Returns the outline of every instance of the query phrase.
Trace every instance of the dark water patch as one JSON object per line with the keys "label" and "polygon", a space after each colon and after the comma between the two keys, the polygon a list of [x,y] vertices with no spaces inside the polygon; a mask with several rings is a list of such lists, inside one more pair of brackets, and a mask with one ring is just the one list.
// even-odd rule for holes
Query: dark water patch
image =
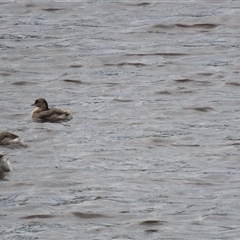
{"label": "dark water patch", "polygon": [[165,143],[165,140],[157,138],[153,138],[152,140],[151,138],[151,142],[159,144],[157,143]]}
{"label": "dark water patch", "polygon": [[25,85],[32,85],[36,84],[36,83],[24,81],[16,81],[18,82],[14,82],[11,84],[20,86]]}
{"label": "dark water patch", "polygon": [[41,10],[46,11],[50,12],[63,10],[63,8],[45,8],[47,9],[43,9]]}
{"label": "dark water patch", "polygon": [[135,4],[135,6],[146,6],[152,4],[147,2],[143,2],[141,3]]}
{"label": "dark water patch", "polygon": [[167,29],[176,28],[174,27],[181,28],[185,28],[202,29],[213,29],[217,27],[219,25],[217,24],[211,24],[205,23],[203,24],[158,24],[151,26],[154,28]]}
{"label": "dark water patch", "polygon": [[213,83],[209,81],[195,81],[195,83],[202,85],[213,85]]}
{"label": "dark water patch", "polygon": [[20,217],[20,219],[30,219],[41,218],[39,219],[51,218],[55,217],[55,216],[48,214],[38,214],[34,215],[31,215],[23,217]]}
{"label": "dark water patch", "polygon": [[55,203],[51,205],[53,206],[60,206],[64,205],[77,204],[81,203],[85,201],[85,198],[84,197],[80,198],[80,197],[73,200],[60,200],[59,203]]}
{"label": "dark water patch", "polygon": [[223,145],[224,146],[239,146],[240,144],[240,142],[235,142],[235,143]]}
{"label": "dark water patch", "polygon": [[209,107],[192,107],[188,108],[182,108],[188,110],[193,110],[201,112],[206,112],[214,110],[213,108]]}
{"label": "dark water patch", "polygon": [[173,53],[175,52],[171,53],[163,53],[165,52],[161,53],[157,52],[158,53],[147,53],[131,54],[126,54],[126,56],[168,56],[172,57],[179,56],[185,56],[190,54],[182,53]]}
{"label": "dark water patch", "polygon": [[175,79],[177,80],[173,80],[179,83],[193,82],[195,81],[191,79]]}
{"label": "dark water patch", "polygon": [[26,4],[23,6],[28,7],[33,7],[37,6],[31,3],[27,3],[29,4]]}
{"label": "dark water patch", "polygon": [[15,184],[14,185],[14,186],[19,187],[24,186],[25,187],[29,186],[33,186],[36,184],[34,183],[26,183],[20,182]]}
{"label": "dark water patch", "polygon": [[133,100],[125,99],[113,99],[113,101],[121,102],[125,103],[129,102],[133,102]]}
{"label": "dark water patch", "polygon": [[141,222],[138,224],[140,225],[150,226],[155,225],[162,225],[168,222],[164,221],[156,220],[146,220]]}
{"label": "dark water patch", "polygon": [[[229,136],[225,138],[228,140],[235,141],[236,141],[240,140],[239,138],[236,138],[234,137]],[[229,127],[228,123],[227,125],[226,123],[225,126]]]}
{"label": "dark water patch", "polygon": [[169,95],[173,94],[169,91],[165,90],[163,91],[156,91],[155,94]]}
{"label": "dark water patch", "polygon": [[[3,50],[11,50],[16,48],[12,46],[8,46],[6,45],[0,44],[0,48]],[[15,23],[15,25],[16,25],[16,24]]]}
{"label": "dark water patch", "polygon": [[104,83],[110,86],[114,86],[119,85],[122,83],[118,83],[108,82],[109,83]]}
{"label": "dark water patch", "polygon": [[240,86],[240,83],[236,82],[228,82],[224,85],[236,86]]}
{"label": "dark water patch", "polygon": [[104,64],[104,66],[138,66],[136,67],[146,66],[146,64],[140,63],[136,63],[124,62],[120,62],[122,63],[112,64],[113,63]]}
{"label": "dark water patch", "polygon": [[196,182],[188,182],[184,184],[187,184],[191,185],[204,186],[211,186],[214,184],[207,182],[198,181]]}
{"label": "dark water patch", "polygon": [[165,91],[155,91],[154,94],[156,95],[160,94],[161,95],[172,95],[187,94],[191,94],[195,93],[195,91],[189,90],[173,91],[175,92],[171,91],[163,90]]}
{"label": "dark water patch", "polygon": [[179,147],[200,147],[200,145],[198,144],[171,144],[172,146]]}
{"label": "dark water patch", "polygon": [[84,82],[80,80],[74,80],[68,79],[64,79],[63,81],[71,83],[80,84],[86,85],[90,85],[90,83]]}
{"label": "dark water patch", "polygon": [[[22,39],[22,37],[20,37],[14,34],[1,34],[0,37],[0,39],[16,39],[17,38]],[[7,57],[3,57],[3,59],[9,59]]]}
{"label": "dark water patch", "polygon": [[174,80],[175,82],[180,83],[190,83],[190,82],[202,85],[212,85],[212,83],[208,81],[199,81],[191,79],[185,78],[187,79],[178,79]]}
{"label": "dark water patch", "polygon": [[147,6],[151,4],[152,3],[145,2],[141,2],[143,3],[139,3],[133,4],[135,3],[130,4],[132,3],[128,3],[125,5],[132,6]]}
{"label": "dark water patch", "polygon": [[155,229],[150,229],[143,231],[148,234],[155,233],[159,231]]}
{"label": "dark water patch", "polygon": [[86,219],[97,218],[105,218],[109,216],[107,216],[102,214],[92,213],[75,212],[74,212],[73,211],[73,215],[77,217]]}
{"label": "dark water patch", "polygon": [[206,73],[202,72],[204,73],[198,73],[198,75],[207,76],[212,76],[214,74],[212,73]]}
{"label": "dark water patch", "polygon": [[185,94],[192,94],[197,92],[190,90],[186,90],[184,91],[179,91],[176,93]]}
{"label": "dark water patch", "polygon": [[147,137],[149,138],[145,138],[142,140],[146,143],[145,144],[149,145],[160,146],[165,146],[169,144],[169,142],[165,139],[158,137]]}
{"label": "dark water patch", "polygon": [[217,27],[219,25],[217,24],[210,24],[206,23],[204,24],[175,24],[176,27],[183,28],[195,28],[208,29],[212,29]]}
{"label": "dark water patch", "polygon": [[84,66],[80,64],[73,64],[68,67],[75,68],[82,68]]}
{"label": "dark water patch", "polygon": [[156,28],[169,29],[174,27],[174,25],[162,24],[158,24],[154,25],[151,27]]}

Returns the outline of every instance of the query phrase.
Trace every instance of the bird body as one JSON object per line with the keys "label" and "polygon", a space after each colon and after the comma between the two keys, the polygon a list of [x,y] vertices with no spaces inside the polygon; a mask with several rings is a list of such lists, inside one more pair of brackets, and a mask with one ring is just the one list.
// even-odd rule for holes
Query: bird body
{"label": "bird body", "polygon": [[72,113],[70,111],[63,109],[57,108],[53,108],[49,109],[48,104],[46,100],[42,98],[38,99],[37,99],[34,104],[31,105],[38,107],[36,108],[32,111],[31,116],[34,121],[41,122],[57,122],[68,121],[72,119],[73,117]]}
{"label": "bird body", "polygon": [[26,146],[23,141],[23,139],[22,139],[17,135],[7,131],[2,131],[4,132],[0,132],[0,145],[7,146],[5,145],[18,146]]}

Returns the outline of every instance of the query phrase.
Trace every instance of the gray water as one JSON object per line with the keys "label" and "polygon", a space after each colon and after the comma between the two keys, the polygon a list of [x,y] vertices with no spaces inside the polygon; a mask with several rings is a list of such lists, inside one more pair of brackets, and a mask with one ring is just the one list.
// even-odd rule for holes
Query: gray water
{"label": "gray water", "polygon": [[[240,134],[238,125],[240,120],[239,94],[240,46],[240,1],[111,1],[83,1],[79,3],[28,3],[12,2],[0,4],[0,131],[11,131],[24,138],[28,148],[0,148],[12,162],[13,170],[0,184],[0,229],[1,239],[182,239],[240,239],[240,158],[239,154]],[[32,122],[30,115],[34,101],[40,97],[45,98],[51,107],[62,107],[74,112],[73,120],[61,124]]]}

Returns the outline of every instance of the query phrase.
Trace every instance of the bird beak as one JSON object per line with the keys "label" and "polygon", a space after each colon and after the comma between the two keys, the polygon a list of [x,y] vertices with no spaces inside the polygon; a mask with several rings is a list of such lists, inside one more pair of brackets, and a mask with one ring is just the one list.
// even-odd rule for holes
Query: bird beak
{"label": "bird beak", "polygon": [[31,104],[31,106],[37,106],[35,104]]}

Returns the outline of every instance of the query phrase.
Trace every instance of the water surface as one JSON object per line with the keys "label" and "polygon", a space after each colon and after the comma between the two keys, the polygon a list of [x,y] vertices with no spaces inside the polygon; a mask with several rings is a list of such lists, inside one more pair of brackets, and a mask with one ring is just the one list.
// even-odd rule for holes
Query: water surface
{"label": "water surface", "polygon": [[[13,170],[5,180],[0,182],[0,232],[3,239],[189,239],[238,239],[240,235],[239,220],[240,212],[239,202],[240,160],[239,156],[240,134],[238,126],[239,120],[239,71],[240,1],[169,1],[102,1],[76,3],[28,3],[12,2],[0,4],[0,89],[1,131],[6,130],[14,132],[24,138],[29,147],[13,149],[1,147],[0,151],[10,157]],[[74,120],[60,124],[32,122],[30,118],[31,104],[39,97],[46,98],[51,107],[61,107],[71,110],[74,115]]]}

